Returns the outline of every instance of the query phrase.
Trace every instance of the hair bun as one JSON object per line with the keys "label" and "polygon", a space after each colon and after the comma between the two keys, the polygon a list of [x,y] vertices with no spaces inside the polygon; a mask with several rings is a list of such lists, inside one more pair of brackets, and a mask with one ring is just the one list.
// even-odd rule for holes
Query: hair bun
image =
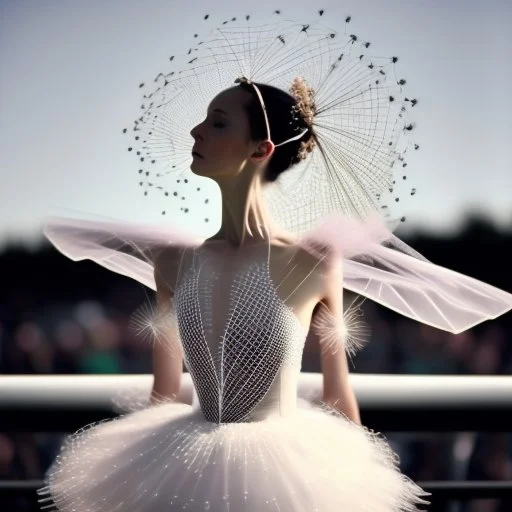
{"label": "hair bun", "polygon": [[308,139],[302,141],[296,158],[303,161],[313,150],[316,146],[316,140],[313,133],[313,125],[314,117],[316,114],[316,107],[314,99],[315,94],[313,88],[308,85],[303,77],[295,77],[289,90],[291,96],[296,100],[296,104],[294,107],[294,111],[299,114],[300,118],[308,128]]}

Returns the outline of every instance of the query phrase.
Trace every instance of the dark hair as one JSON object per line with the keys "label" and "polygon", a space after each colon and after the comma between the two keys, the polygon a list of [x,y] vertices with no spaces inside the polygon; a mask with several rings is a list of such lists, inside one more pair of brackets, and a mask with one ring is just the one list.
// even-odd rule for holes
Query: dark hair
{"label": "dark hair", "polygon": [[[301,161],[300,151],[302,142],[308,142],[313,137],[313,133],[302,116],[294,108],[297,103],[294,97],[282,90],[270,85],[255,83],[261,94],[266,108],[272,142],[278,144],[295,136],[308,127],[308,131],[300,139],[289,142],[275,149],[268,164],[264,178],[268,183],[276,180],[280,174]],[[267,130],[262,106],[260,102],[254,87],[250,84],[243,82],[239,85],[251,94],[252,98],[245,106],[248,117],[250,129],[251,140],[263,140],[267,138]]]}

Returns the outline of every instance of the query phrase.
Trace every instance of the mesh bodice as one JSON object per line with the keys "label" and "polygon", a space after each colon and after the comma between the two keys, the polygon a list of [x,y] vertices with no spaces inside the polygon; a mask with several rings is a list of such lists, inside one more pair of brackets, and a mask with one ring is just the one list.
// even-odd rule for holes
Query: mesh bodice
{"label": "mesh bodice", "polygon": [[307,332],[293,312],[278,295],[270,276],[268,260],[263,253],[250,261],[233,263],[200,248],[194,251],[192,262],[179,279],[175,292],[174,304],[187,367],[194,383],[200,406],[206,419],[217,423],[251,421],[274,414],[283,414],[295,406],[297,378],[300,372],[302,352]]}

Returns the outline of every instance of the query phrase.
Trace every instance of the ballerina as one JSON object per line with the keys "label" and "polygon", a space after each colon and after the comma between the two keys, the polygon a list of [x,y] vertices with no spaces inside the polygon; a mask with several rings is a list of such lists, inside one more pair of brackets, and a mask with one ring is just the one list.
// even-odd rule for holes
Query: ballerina
{"label": "ballerina", "polygon": [[[286,90],[239,75],[235,84],[223,89],[205,104],[201,122],[192,127],[189,166],[194,174],[215,180],[222,192],[222,226],[216,235],[203,241],[178,228],[139,226],[117,222],[52,219],[44,232],[60,251],[76,260],[89,258],[114,271],[132,277],[156,291],[157,307],[154,317],[146,319],[154,336],[154,381],[150,405],[139,411],[88,427],[70,436],[47,476],[47,486],[40,491],[42,504],[62,512],[160,511],[164,510],[215,511],[412,511],[425,502],[426,493],[399,471],[397,458],[385,440],[360,424],[358,406],[348,379],[347,355],[359,348],[361,337],[352,334],[351,310],[343,311],[342,288],[360,293],[414,319],[457,333],[512,308],[512,295],[488,285],[430,263],[395,237],[376,213],[376,185],[387,185],[396,151],[400,129],[374,121],[387,135],[358,153],[351,147],[339,151],[321,129],[331,135],[341,119],[322,120],[321,87],[313,88],[301,74],[292,78]],[[162,147],[162,134],[170,138],[172,161],[181,162],[182,154],[176,143],[186,123],[176,122],[172,99],[178,90],[191,97],[198,91],[190,86],[202,77],[197,68],[205,58],[204,70],[223,63],[212,50],[220,39],[212,36],[191,60],[176,83],[166,74],[156,78],[165,81],[150,95],[147,113],[135,122],[134,133],[145,151],[140,163],[170,157]],[[374,83],[382,74],[364,63],[363,76],[355,65],[364,61],[354,55],[343,62],[331,36],[310,26],[285,23],[290,33],[278,28],[278,37],[258,37],[264,54],[277,56],[293,35],[306,36],[317,60],[324,42],[353,73],[349,88],[354,88],[354,78],[364,76],[374,87],[364,89],[371,100],[382,85]],[[312,329],[320,340],[324,384],[321,405],[296,400],[305,338]],[[183,361],[191,376],[195,393],[193,405],[177,402]],[[222,49],[236,55],[222,28]],[[294,181],[299,193],[289,198]],[[318,76],[321,85],[331,87],[328,80]],[[361,134],[354,142],[366,147]],[[349,50],[358,39],[349,36]],[[165,113],[175,121],[169,126]],[[333,153],[347,158],[331,159]]]}

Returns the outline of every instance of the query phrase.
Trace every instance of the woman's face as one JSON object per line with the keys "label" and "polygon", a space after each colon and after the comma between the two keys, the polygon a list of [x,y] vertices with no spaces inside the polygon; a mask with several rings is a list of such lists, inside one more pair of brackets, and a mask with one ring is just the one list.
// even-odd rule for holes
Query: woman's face
{"label": "woman's face", "polygon": [[230,177],[238,174],[245,164],[251,157],[259,144],[250,140],[250,133],[248,120],[244,105],[251,100],[251,94],[239,87],[234,87],[224,91],[214,98],[208,108],[206,118],[191,130],[191,134],[195,141],[192,151],[193,160],[190,169],[197,175],[214,178],[219,177]]}

